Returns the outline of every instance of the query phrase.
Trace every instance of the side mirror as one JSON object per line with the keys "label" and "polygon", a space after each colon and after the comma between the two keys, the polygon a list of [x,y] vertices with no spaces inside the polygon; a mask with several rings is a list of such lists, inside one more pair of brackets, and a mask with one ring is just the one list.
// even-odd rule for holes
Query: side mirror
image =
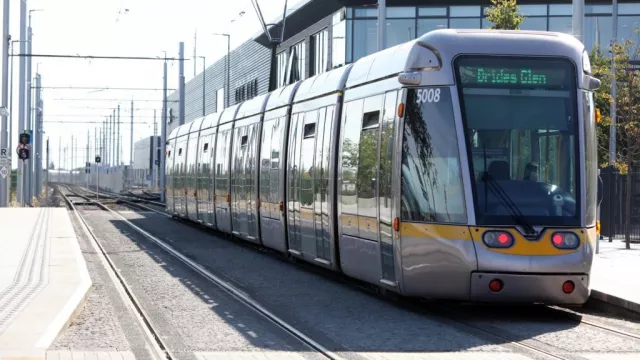
{"label": "side mirror", "polygon": [[588,90],[593,91],[594,91],[600,88],[601,84],[601,81],[598,79],[592,76],[587,76],[588,82],[587,84]]}

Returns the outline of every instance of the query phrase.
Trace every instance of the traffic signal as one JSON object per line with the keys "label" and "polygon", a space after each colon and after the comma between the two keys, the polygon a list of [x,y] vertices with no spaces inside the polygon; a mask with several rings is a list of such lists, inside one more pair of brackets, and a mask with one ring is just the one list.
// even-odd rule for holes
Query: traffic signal
{"label": "traffic signal", "polygon": [[18,149],[18,158],[22,160],[26,160],[29,159],[30,153],[28,148],[22,148]]}
{"label": "traffic signal", "polygon": [[21,133],[23,134],[19,134],[19,144],[23,145],[27,145],[30,144],[30,134],[28,133]]}

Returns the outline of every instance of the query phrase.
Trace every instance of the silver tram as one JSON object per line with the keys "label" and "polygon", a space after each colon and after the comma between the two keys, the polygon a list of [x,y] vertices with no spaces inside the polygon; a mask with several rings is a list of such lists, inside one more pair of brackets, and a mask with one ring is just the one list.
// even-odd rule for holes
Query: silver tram
{"label": "silver tram", "polygon": [[166,210],[175,217],[185,218],[240,238],[404,295],[440,299],[561,304],[582,304],[589,298],[589,277],[596,238],[596,141],[593,93],[601,83],[591,76],[589,58],[582,44],[569,35],[546,32],[467,30],[446,29],[430,32],[415,40],[375,53],[354,63],[296,83],[178,127],[168,136]]}

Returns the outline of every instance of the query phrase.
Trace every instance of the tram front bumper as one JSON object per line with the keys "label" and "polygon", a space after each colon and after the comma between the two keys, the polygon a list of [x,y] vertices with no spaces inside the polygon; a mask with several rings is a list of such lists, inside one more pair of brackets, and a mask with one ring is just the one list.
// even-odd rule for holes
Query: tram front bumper
{"label": "tram front bumper", "polygon": [[[590,293],[589,286],[589,276],[585,274],[581,275],[560,275],[492,273],[472,272],[471,279],[470,297],[472,301],[485,302],[541,303],[550,304],[583,304],[588,300]],[[569,294],[564,291],[572,288],[570,284],[564,284],[570,281],[574,284],[573,289]],[[500,281],[492,283],[495,279]],[[497,287],[501,289],[496,291]]]}

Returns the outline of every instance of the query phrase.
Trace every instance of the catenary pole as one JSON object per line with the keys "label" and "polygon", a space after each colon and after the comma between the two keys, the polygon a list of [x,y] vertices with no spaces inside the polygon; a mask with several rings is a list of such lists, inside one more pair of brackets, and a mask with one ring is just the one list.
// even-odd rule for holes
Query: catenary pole
{"label": "catenary pole", "polygon": [[[8,130],[8,114],[2,114],[1,126],[2,130],[0,134],[0,155],[6,158],[7,163],[0,165],[1,166],[6,166],[8,173],[6,177],[0,176],[0,207],[7,207],[9,202],[11,178],[11,164],[12,152],[9,145],[9,140],[11,135]],[[9,45],[10,41],[9,36],[9,30],[10,0],[3,0],[3,13],[2,70],[2,93],[1,106],[7,111],[10,107],[8,102],[9,84]]]}
{"label": "catenary pole", "polygon": [[167,127],[167,117],[166,119],[167,111],[167,69],[166,52],[165,55],[165,59],[163,69],[163,92],[162,113],[161,120],[162,118],[161,131],[161,139],[160,174],[160,183],[161,201],[165,202],[166,197],[165,190],[166,160],[166,149]]}
{"label": "catenary pole", "polygon": [[[19,60],[19,90],[18,113],[19,124],[18,129],[20,134],[24,133],[26,126],[26,105],[25,101],[26,87],[26,57],[21,56]],[[23,54],[27,53],[27,25],[27,0],[20,1],[20,53]],[[25,205],[24,186],[25,172],[27,168],[27,161],[18,161],[17,198],[19,203],[23,206]]]}

